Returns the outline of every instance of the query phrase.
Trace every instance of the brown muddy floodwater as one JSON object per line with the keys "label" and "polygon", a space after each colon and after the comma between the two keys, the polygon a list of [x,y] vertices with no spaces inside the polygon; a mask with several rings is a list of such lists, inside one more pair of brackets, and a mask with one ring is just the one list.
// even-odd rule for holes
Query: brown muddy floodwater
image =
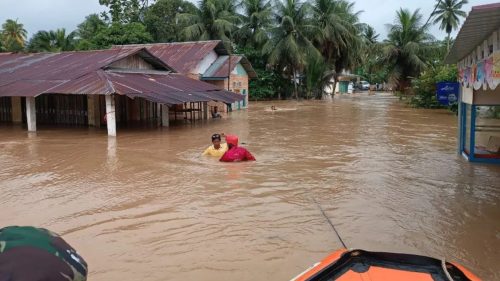
{"label": "brown muddy floodwater", "polygon": [[[227,119],[161,129],[119,130],[116,140],[107,138],[105,130],[60,128],[42,129],[35,135],[28,135],[24,128],[0,126],[0,225],[36,225],[58,232],[80,252],[90,265],[90,280],[288,280],[342,245],[313,201],[319,202],[342,236],[348,247],[371,250],[416,253],[460,262],[486,280],[500,280],[500,166],[469,164],[455,153],[456,117],[444,111],[406,108],[390,95],[369,96],[359,94],[318,102],[276,102],[279,111],[269,112],[271,103],[253,103],[248,111],[235,112]],[[258,162],[226,164],[200,156],[214,132],[235,133],[257,158]]]}

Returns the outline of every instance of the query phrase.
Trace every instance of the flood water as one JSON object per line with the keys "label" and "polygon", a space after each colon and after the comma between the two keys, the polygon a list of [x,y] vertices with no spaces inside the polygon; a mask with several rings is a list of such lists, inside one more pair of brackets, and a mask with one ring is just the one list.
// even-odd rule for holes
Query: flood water
{"label": "flood water", "polygon": [[[500,280],[500,166],[468,163],[456,154],[456,117],[445,111],[408,108],[386,93],[373,96],[358,94],[325,101],[272,103],[280,110],[271,113],[269,103],[252,103],[249,111],[233,112],[230,118],[164,129],[138,129],[118,130],[118,137],[108,139],[105,130],[60,128],[42,129],[34,136],[19,127],[0,126],[0,225],[33,225],[48,228],[62,235],[89,262],[90,280],[289,280],[341,245],[314,200],[319,203],[349,247],[378,251],[404,252],[428,255],[461,263],[486,280]],[[215,159],[200,157],[214,131],[240,135],[240,140],[258,159],[252,163],[220,163]]]}

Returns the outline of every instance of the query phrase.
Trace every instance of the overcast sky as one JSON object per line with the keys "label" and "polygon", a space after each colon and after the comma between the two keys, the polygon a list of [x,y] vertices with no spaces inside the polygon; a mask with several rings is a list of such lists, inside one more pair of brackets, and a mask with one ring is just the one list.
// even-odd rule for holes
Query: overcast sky
{"label": "overcast sky", "polygon": [[[0,23],[4,23],[6,19],[18,19],[19,22],[23,23],[30,36],[39,30],[50,30],[64,27],[68,31],[73,31],[79,23],[83,21],[86,16],[92,13],[98,13],[103,11],[104,7],[100,6],[97,0],[0,0]],[[355,5],[356,9],[365,11],[361,14],[361,21],[372,25],[381,35],[381,39],[387,35],[385,24],[393,22],[395,15],[395,11],[401,7],[413,10],[420,8],[426,19],[432,11],[437,0],[356,0]],[[497,0],[469,0],[469,4],[465,6],[464,11],[469,12],[472,6],[486,4],[495,2]],[[445,34],[439,30],[437,26],[433,26],[431,32],[439,39],[444,38]],[[189,0],[192,2],[198,2],[195,0]]]}

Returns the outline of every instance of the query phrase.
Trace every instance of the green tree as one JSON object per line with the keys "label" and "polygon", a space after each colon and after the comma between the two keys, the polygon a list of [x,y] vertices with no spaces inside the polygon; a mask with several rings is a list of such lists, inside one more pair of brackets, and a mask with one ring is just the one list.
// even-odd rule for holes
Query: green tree
{"label": "green tree", "polygon": [[242,24],[236,33],[236,37],[241,45],[244,46],[250,45],[256,48],[262,47],[268,39],[268,35],[267,31],[271,26],[272,6],[270,0],[242,0],[241,5],[243,11],[242,18]]}
{"label": "green tree", "polygon": [[240,19],[236,11],[234,0],[200,0],[198,9],[193,13],[183,13],[178,15],[177,18],[180,24],[184,26],[181,32],[182,40],[222,40],[231,49],[230,44],[233,34],[237,29],[237,25]]}
{"label": "green tree", "polygon": [[410,104],[415,107],[426,108],[442,108],[443,106],[439,104],[435,96],[436,90],[436,84],[439,82],[456,82],[458,74],[457,67],[456,65],[442,65],[433,66],[429,67],[423,72],[419,78],[412,81],[412,87],[415,94],[409,101]]}
{"label": "green tree", "polygon": [[269,63],[284,72],[288,75],[289,81],[293,81],[294,87],[294,97],[298,100],[298,80],[299,74],[305,67],[307,58],[311,56],[320,56],[318,51],[311,42],[308,37],[315,29],[311,24],[309,16],[309,5],[296,0],[286,0],[283,2],[280,1],[276,2],[275,12],[274,16],[277,26],[270,29],[271,37],[269,41],[263,46],[263,52],[269,55]]}
{"label": "green tree", "polygon": [[466,12],[462,11],[462,6],[469,2],[466,0],[443,0],[438,2],[439,3],[435,11],[432,15],[434,18],[434,24],[440,23],[440,29],[446,31],[447,35],[447,51],[449,51],[450,45],[450,35],[452,31],[458,28],[460,21],[460,17],[466,18]]}
{"label": "green tree", "polygon": [[318,99],[322,98],[324,92],[324,88],[327,86],[330,81],[330,77],[327,66],[325,62],[321,56],[309,56],[307,59],[307,65],[304,72],[305,77],[306,97],[308,99],[314,97]]}
{"label": "green tree", "polygon": [[155,42],[167,42],[178,41],[180,40],[179,35],[181,28],[177,22],[176,15],[185,13],[190,14],[196,13],[196,6],[188,1],[182,0],[159,0],[154,4],[147,8],[144,15],[144,23],[148,31],[152,35]]}
{"label": "green tree", "polygon": [[314,38],[314,43],[323,55],[325,61],[329,68],[334,70],[331,76],[333,76],[335,85],[342,70],[348,70],[353,69],[360,61],[363,43],[361,35],[362,25],[359,21],[359,12],[354,12],[354,4],[345,0],[314,0],[312,3],[312,17],[316,30]]}
{"label": "green tree", "polygon": [[395,23],[388,25],[389,33],[383,51],[383,62],[387,67],[389,78],[389,82],[397,86],[398,90],[403,91],[409,86],[412,78],[417,77],[425,68],[427,64],[427,57],[432,47],[431,43],[434,38],[427,32],[428,27],[422,25],[422,16],[418,9],[412,13],[408,10],[404,9],[400,9],[397,13]]}
{"label": "green tree", "polygon": [[22,51],[24,49],[27,35],[27,31],[24,28],[23,24],[17,22],[17,20],[7,19],[5,23],[2,26],[2,44],[7,51],[16,52]]}
{"label": "green tree", "polygon": [[100,33],[103,30],[107,29],[108,25],[99,15],[95,14],[90,14],[92,15],[87,16],[83,22],[78,25],[76,32],[77,41],[78,41],[76,48],[78,50],[87,50],[98,49],[99,47],[94,40],[96,35]]}
{"label": "green tree", "polygon": [[27,47],[30,52],[50,52],[71,51],[75,49],[76,42],[75,38],[76,32],[72,32],[66,35],[66,30],[63,28],[52,31],[39,31],[33,36],[29,42]]}
{"label": "green tree", "polygon": [[362,36],[363,42],[363,50],[361,53],[361,58],[362,64],[360,67],[361,73],[357,73],[365,77],[370,83],[379,83],[383,82],[384,70],[384,65],[380,61],[382,57],[382,51],[380,43],[378,41],[379,34],[377,34],[374,28],[368,25],[364,25],[363,30]]}
{"label": "green tree", "polygon": [[107,28],[107,23],[97,14],[91,14],[85,18],[84,22],[78,25],[76,33],[80,40],[81,39],[86,40],[90,40],[101,30]]}
{"label": "green tree", "polygon": [[110,18],[113,23],[126,23],[139,22],[141,18],[143,10],[149,5],[149,0],[99,0],[99,3],[109,8],[109,13],[102,13],[106,20]]}
{"label": "green tree", "polygon": [[140,23],[131,23],[123,24],[117,23],[113,23],[107,28],[100,30],[90,42],[93,46],[97,46],[99,49],[108,48],[114,45],[139,44],[149,43],[153,42],[153,38],[146,30],[145,26]]}
{"label": "green tree", "polygon": [[378,40],[379,34],[377,34],[375,30],[372,26],[368,25],[364,25],[363,32],[363,38],[365,42],[365,45],[370,46],[372,46],[378,43]]}

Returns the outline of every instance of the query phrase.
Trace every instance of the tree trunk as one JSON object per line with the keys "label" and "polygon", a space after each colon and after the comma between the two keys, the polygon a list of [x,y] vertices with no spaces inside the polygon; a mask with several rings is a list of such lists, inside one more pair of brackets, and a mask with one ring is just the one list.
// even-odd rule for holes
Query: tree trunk
{"label": "tree trunk", "polygon": [[298,96],[297,84],[296,77],[297,77],[296,72],[294,68],[292,68],[293,75],[294,91],[294,96],[297,101],[299,99]]}
{"label": "tree trunk", "polygon": [[448,33],[447,42],[447,53],[449,53],[450,49],[450,33]]}
{"label": "tree trunk", "polygon": [[334,80],[333,84],[332,97],[334,97],[336,88],[338,81],[338,76],[336,72],[333,76],[333,80]]}

